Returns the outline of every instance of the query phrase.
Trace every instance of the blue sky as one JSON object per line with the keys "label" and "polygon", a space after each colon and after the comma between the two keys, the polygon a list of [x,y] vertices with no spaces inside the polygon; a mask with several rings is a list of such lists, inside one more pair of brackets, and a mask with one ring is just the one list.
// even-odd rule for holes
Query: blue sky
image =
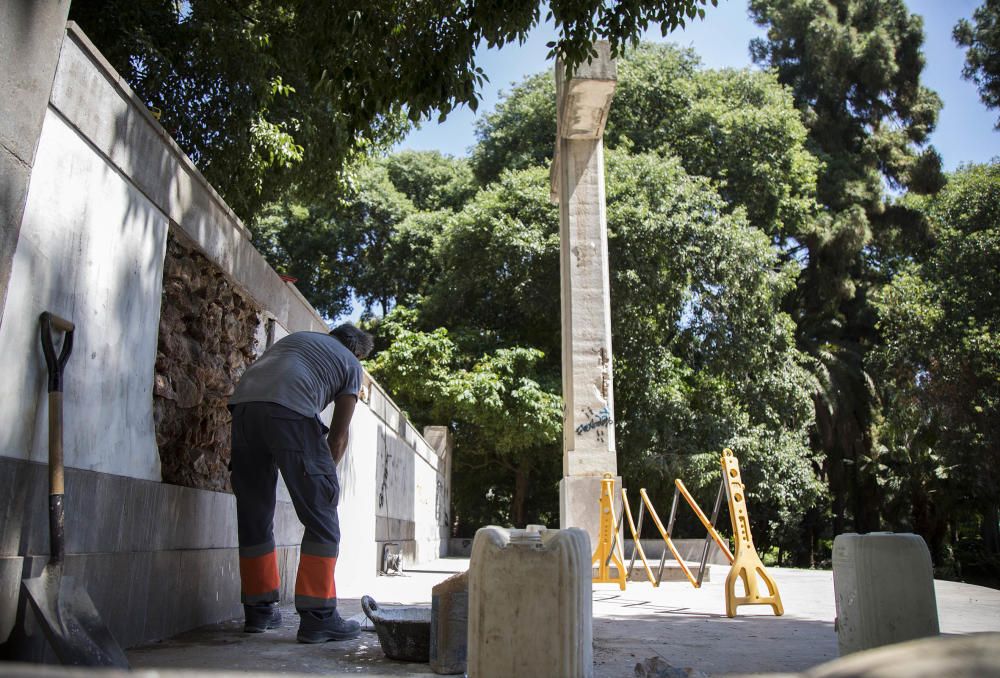
{"label": "blue sky", "polygon": [[[1000,111],[989,111],[981,102],[974,84],[961,78],[964,53],[951,39],[951,30],[960,17],[969,18],[981,0],[906,0],[911,12],[924,16],[926,65],[922,83],[939,93],[944,103],[932,142],[942,156],[946,170],[953,170],[963,163],[986,162],[1000,155],[1000,133],[992,129]],[[709,7],[704,21],[691,22],[688,27],[661,38],[658,30],[650,32],[650,40],[665,40],[694,48],[707,68],[752,67],[748,47],[750,39],[764,34],[747,16],[745,0],[720,0],[718,8]],[[483,50],[477,60],[491,81],[484,87],[479,116],[493,110],[501,93],[527,75],[552,69],[552,63],[546,60],[546,43],[555,38],[551,25],[543,25],[534,30],[524,45],[510,45],[500,50]],[[452,113],[444,123],[427,122],[398,145],[398,149],[433,150],[456,156],[465,156],[474,144],[476,114],[464,108]]]}

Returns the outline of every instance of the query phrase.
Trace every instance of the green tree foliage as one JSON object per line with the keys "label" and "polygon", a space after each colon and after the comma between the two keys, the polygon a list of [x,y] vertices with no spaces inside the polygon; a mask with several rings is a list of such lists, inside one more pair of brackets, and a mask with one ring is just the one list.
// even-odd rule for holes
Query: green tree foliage
{"label": "green tree foliage", "polygon": [[[417,422],[448,422],[456,436],[453,494],[455,514],[460,531],[467,532],[489,523],[519,524],[539,520],[551,520],[557,512],[553,483],[561,461],[557,451],[562,425],[561,399],[558,393],[558,372],[553,381],[551,370],[538,370],[538,364],[545,356],[537,349],[518,347],[488,349],[468,336],[458,337],[442,327],[429,332],[416,329],[420,322],[413,312],[398,308],[378,324],[380,339],[389,343],[369,364],[369,369],[408,408],[407,413]],[[538,476],[551,480],[548,484],[539,483]]]}
{"label": "green tree foliage", "polygon": [[[767,236],[749,227],[742,210],[730,215],[707,179],[687,176],[677,158],[621,152],[608,153],[608,211],[616,381],[616,422],[621,468],[629,484],[666,492],[675,475],[683,475],[697,492],[712,494],[719,479],[718,454],[728,444],[743,454],[761,544],[793,545],[804,514],[823,494],[811,466],[806,433],[810,415],[809,376],[794,346],[793,323],[778,307],[793,282],[795,266],[779,264]],[[420,423],[451,422],[459,438],[456,448],[456,512],[463,527],[474,527],[488,521],[554,520],[561,456],[558,213],[548,199],[548,172],[542,167],[504,173],[445,223],[435,250],[440,267],[424,298],[410,311],[397,310],[377,327],[389,343],[370,368]],[[477,376],[484,391],[468,385],[469,374]]]}
{"label": "green tree foliage", "polygon": [[616,430],[621,471],[627,484],[648,487],[661,504],[671,495],[673,479],[681,476],[706,504],[714,499],[720,477],[719,452],[731,446],[740,457],[752,505],[755,532],[762,546],[781,545],[787,550],[802,539],[799,533],[805,513],[818,504],[822,491],[811,464],[806,431],[811,421],[810,399],[811,379],[795,346],[794,325],[789,316],[779,311],[784,296],[792,288],[798,269],[795,264],[781,265],[767,235],[749,226],[743,209],[731,214],[707,178],[689,176],[678,159],[651,153],[635,154],[609,153],[607,188],[615,372]]}
{"label": "green tree foliage", "polygon": [[558,210],[549,200],[547,171],[540,167],[520,172],[504,174],[500,181],[482,191],[447,225],[437,248],[441,269],[422,305],[430,326],[465,327],[477,333],[485,332],[484,339],[495,346],[525,345],[540,349],[548,356],[548,364],[558,370],[560,362],[559,315]]}
{"label": "green tree foliage", "polygon": [[461,208],[475,192],[475,186],[468,160],[443,155],[436,151],[402,151],[388,156],[384,161],[388,176],[394,187],[408,197],[417,209],[424,211],[434,211],[442,209],[456,210]]}
{"label": "green tree foliage", "polygon": [[558,214],[548,199],[547,173],[541,169],[505,174],[501,181],[478,194],[457,214],[444,214],[444,227],[432,236],[434,267],[425,286],[425,294],[410,311],[399,310],[377,325],[378,341],[389,345],[370,366],[373,375],[390,390],[419,424],[449,423],[456,433],[455,478],[455,511],[461,528],[468,530],[489,522],[521,524],[538,520],[551,523],[557,509],[557,483],[561,466],[561,424],[558,265]]}
{"label": "green tree foliage", "polygon": [[939,98],[919,83],[924,63],[922,20],[908,12],[903,0],[750,0],[750,13],[757,23],[768,28],[767,38],[755,40],[750,47],[755,61],[774,70],[780,82],[789,86],[809,131],[809,147],[824,164],[817,183],[817,198],[825,209],[811,229],[794,235],[803,247],[800,257],[807,263],[789,307],[795,310],[800,346],[816,359],[819,388],[814,395],[817,427],[815,445],[826,453],[825,469],[833,495],[834,531],[843,532],[849,519],[860,532],[879,528],[879,517],[874,419],[876,397],[866,363],[868,349],[877,341],[868,293],[882,279],[871,258],[885,255],[883,250],[908,244],[919,234],[920,220],[907,209],[886,210],[882,184],[919,193],[936,190],[941,185],[939,156],[926,143],[941,105]]}
{"label": "green tree foliage", "polygon": [[721,195],[729,205],[743,207],[751,223],[775,239],[785,254],[792,246],[788,239],[797,238],[809,230],[817,210],[816,186],[819,163],[806,148],[806,132],[788,91],[780,85],[772,74],[747,71],[724,70],[700,72],[694,80],[693,97],[669,144],[683,161],[688,172],[713,179]]}
{"label": "green tree foliage", "polygon": [[927,537],[937,564],[946,563],[949,523],[955,530],[970,519],[982,527],[978,546],[992,558],[993,576],[1000,574],[1000,543],[997,494],[1000,432],[1000,267],[1000,165],[969,166],[952,175],[943,191],[932,198],[909,198],[928,218],[935,243],[924,260],[912,263],[875,297],[884,344],[874,353],[886,404],[883,425],[888,467],[885,474],[896,510],[891,516],[897,527],[912,529]]}
{"label": "green tree foliage", "polygon": [[[294,185],[300,200],[313,201],[338,179],[345,162],[372,149],[385,148],[404,133],[407,118],[415,122],[437,110],[442,117],[461,104],[475,110],[485,76],[476,63],[476,49],[522,41],[541,19],[539,2],[466,2],[461,0],[391,1],[364,3],[261,0],[250,3],[221,0],[74,0],[69,12],[146,104],[162,110],[161,122],[238,213],[250,220],[260,207]],[[590,57],[594,39],[607,37],[616,53],[655,22],[666,32],[704,13],[708,0],[641,0],[624,7],[593,0],[561,0],[547,5],[559,38],[550,47],[572,65]]]}
{"label": "green tree foliage", "polygon": [[556,115],[555,86],[552,73],[543,72],[527,78],[515,86],[510,93],[502,97],[493,113],[480,117],[476,124],[477,145],[472,150],[471,159],[474,175],[481,185],[486,185],[496,180],[504,170],[517,170],[535,166],[548,165],[554,154]]}
{"label": "green tree foliage", "polygon": [[304,205],[289,202],[269,205],[253,225],[254,243],[278,271],[297,278],[299,288],[321,313],[331,318],[349,311],[352,292],[369,312],[376,308],[384,314],[400,299],[414,292],[423,279],[423,272],[415,279],[405,274],[412,269],[392,266],[401,256],[390,248],[401,229],[407,235],[399,239],[399,245],[416,256],[421,250],[421,240],[409,238],[413,227],[402,225],[417,212],[410,200],[396,189],[383,165],[376,163],[366,163],[355,169],[355,179],[340,198]]}
{"label": "green tree foliage", "polygon": [[309,207],[293,203],[274,203],[262,210],[256,221],[252,232],[254,244],[277,272],[295,279],[296,286],[315,308],[329,318],[348,313],[351,309],[351,287],[342,272],[344,267],[344,252],[339,248],[337,223],[326,207]]}
{"label": "green tree foliage", "polygon": [[820,178],[819,197],[823,204],[837,211],[860,205],[873,214],[881,209],[883,178],[896,188],[935,190],[939,185],[940,160],[933,148],[920,149],[934,128],[941,103],[939,96],[921,85],[923,31],[922,18],[909,13],[903,0],[750,0],[750,13],[757,23],[768,28],[767,39],[755,39],[750,46],[755,62],[775,70],[781,82],[789,85],[810,129],[810,137],[827,167]]}
{"label": "green tree foliage", "polygon": [[318,310],[330,318],[351,312],[352,299],[361,303],[366,313],[386,314],[396,303],[424,294],[439,268],[433,253],[439,235],[452,211],[462,206],[474,192],[471,172],[465,160],[450,158],[435,152],[404,152],[375,161],[361,161],[351,168],[352,179],[335,193],[306,205],[286,199],[266,206],[251,226],[255,245],[278,271],[298,279],[297,286]]}
{"label": "green tree foliage", "polygon": [[[978,87],[982,101],[990,108],[1000,108],[1000,0],[986,0],[984,4],[975,10],[972,23],[965,19],[960,20],[953,29],[953,37],[959,45],[967,48],[965,64],[962,73],[965,78],[974,82]],[[1000,117],[995,125],[1000,129]]]}
{"label": "green tree foliage", "polygon": [[[746,71],[702,71],[695,53],[666,44],[642,44],[622,57],[618,67],[618,80],[605,135],[607,148],[627,148],[634,152],[661,150],[677,155],[689,173],[711,178],[731,209],[742,206],[753,224],[779,240],[808,229],[816,212],[815,191],[818,162],[805,148],[807,132],[788,92],[769,74]],[[540,73],[515,86],[493,113],[481,119],[477,127],[478,144],[471,155],[476,178],[483,184],[495,180],[504,168],[515,169],[545,165],[552,159],[555,139],[555,94],[552,74]]]}

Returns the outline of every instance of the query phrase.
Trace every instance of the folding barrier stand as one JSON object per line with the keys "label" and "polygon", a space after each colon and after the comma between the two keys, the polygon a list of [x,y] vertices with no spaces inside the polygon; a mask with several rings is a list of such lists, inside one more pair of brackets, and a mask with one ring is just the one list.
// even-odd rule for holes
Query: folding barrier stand
{"label": "folding barrier stand", "polygon": [[[599,543],[591,561],[599,570],[593,581],[597,583],[618,583],[623,591],[626,587],[626,580],[631,577],[637,556],[641,558],[648,580],[656,587],[661,584],[667,551],[663,551],[657,573],[654,577],[641,544],[640,534],[647,509],[667,547],[673,555],[692,586],[700,589],[706,569],[709,550],[713,540],[732,565],[725,585],[727,617],[735,617],[738,605],[770,605],[777,617],[783,615],[783,607],[776,583],[766,570],[754,547],[750,530],[745,494],[737,459],[728,447],[721,456],[723,476],[710,519],[705,515],[680,479],[675,479],[675,488],[668,525],[664,527],[645,490],[640,488],[639,520],[634,523],[625,488],[621,488],[622,506],[621,514],[616,521],[614,507],[614,478],[606,473],[601,483]],[[671,539],[680,497],[684,498],[707,531],[697,574],[693,575]],[[721,508],[723,495],[727,497],[734,538],[735,556],[715,527]],[[618,534],[626,518],[634,546],[628,567],[623,566],[624,550],[618,540]],[[737,579],[742,580],[745,595],[737,597],[735,589]],[[757,577],[763,580],[768,590],[768,595],[761,595]],[[613,560],[619,576],[612,576],[609,569]]]}
{"label": "folding barrier stand", "polygon": [[[626,589],[626,575],[623,560],[614,549],[617,543],[617,527],[621,525],[616,521],[613,507],[614,485],[614,477],[609,473],[605,473],[601,481],[602,489],[600,499],[600,515],[598,544],[592,558],[592,567],[596,564],[598,568],[598,573],[592,580],[596,583],[618,583],[622,591]],[[609,564],[613,561],[617,570],[617,576],[611,576]]]}
{"label": "folding barrier stand", "polygon": [[633,522],[626,489],[621,489],[623,511],[619,517],[614,537],[616,540],[623,520],[627,518],[634,545],[630,561],[626,571],[626,578],[630,580],[637,556],[642,560],[649,581],[656,587],[661,583],[666,560],[667,550],[663,550],[656,576],[653,576],[639,537],[647,508],[667,547],[674,556],[689,582],[697,589],[701,586],[706,566],[709,547],[713,536],[731,562],[733,557],[725,543],[712,526],[718,514],[724,488],[720,485],[720,493],[713,515],[713,520],[710,524],[679,479],[676,482],[688,502],[709,530],[697,577],[693,575],[671,539],[679,497],[677,488],[675,490],[668,527],[664,527],[644,488],[640,489],[639,517],[637,522]]}
{"label": "folding barrier stand", "polygon": [[[737,607],[741,605],[770,605],[777,617],[783,615],[783,608],[777,586],[766,570],[754,547],[750,529],[745,497],[745,487],[742,482],[737,459],[730,449],[725,449],[722,456],[723,480],[727,493],[735,543],[735,559],[726,581],[726,609],[728,617],[735,617]],[[742,579],[745,595],[741,597],[735,595],[736,578]],[[764,581],[769,591],[769,595],[761,596],[758,586],[758,576]]]}

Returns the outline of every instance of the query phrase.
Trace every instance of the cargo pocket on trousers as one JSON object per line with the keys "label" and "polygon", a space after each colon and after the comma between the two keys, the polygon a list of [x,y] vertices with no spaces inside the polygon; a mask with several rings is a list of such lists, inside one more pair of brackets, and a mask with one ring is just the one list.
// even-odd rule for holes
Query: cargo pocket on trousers
{"label": "cargo pocket on trousers", "polygon": [[302,458],[304,475],[315,485],[320,494],[320,497],[333,504],[337,503],[339,488],[336,478],[336,471],[331,466],[323,463],[311,457],[303,456]]}
{"label": "cargo pocket on trousers", "polygon": [[268,443],[275,448],[302,451],[310,449],[310,446],[317,436],[316,424],[313,418],[304,416],[282,407],[274,405],[269,408],[268,413],[270,424],[267,431]]}

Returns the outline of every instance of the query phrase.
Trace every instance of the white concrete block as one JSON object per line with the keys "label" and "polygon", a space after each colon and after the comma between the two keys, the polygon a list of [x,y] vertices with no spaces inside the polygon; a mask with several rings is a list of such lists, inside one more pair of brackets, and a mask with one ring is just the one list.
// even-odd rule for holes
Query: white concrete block
{"label": "white concrete block", "polygon": [[469,573],[468,677],[473,678],[536,676],[589,678],[593,673],[592,592],[586,534],[580,529],[552,530],[539,534],[490,526],[478,530],[474,541]]}
{"label": "white concrete block", "polygon": [[[560,139],[600,139],[603,135],[616,85],[617,73],[617,64],[610,54],[610,44],[606,41],[598,41],[595,45],[597,56],[590,61],[579,64],[571,77],[567,78],[561,61],[556,64],[557,114],[557,133]],[[563,149],[557,149],[557,156]]]}
{"label": "white concrete block", "polygon": [[852,533],[839,535],[834,539],[833,566],[838,638],[841,655],[899,642],[939,634],[939,627],[930,554],[922,538],[913,534],[874,533],[862,535]]}
{"label": "white concrete block", "polygon": [[338,510],[341,529],[341,544],[336,576],[338,596],[356,598],[370,593],[376,576],[375,513],[371,508],[377,505],[377,488],[375,482],[378,462],[376,452],[379,435],[379,422],[367,407],[358,406],[352,420],[348,451],[338,466],[338,478],[341,489],[340,503]]}

